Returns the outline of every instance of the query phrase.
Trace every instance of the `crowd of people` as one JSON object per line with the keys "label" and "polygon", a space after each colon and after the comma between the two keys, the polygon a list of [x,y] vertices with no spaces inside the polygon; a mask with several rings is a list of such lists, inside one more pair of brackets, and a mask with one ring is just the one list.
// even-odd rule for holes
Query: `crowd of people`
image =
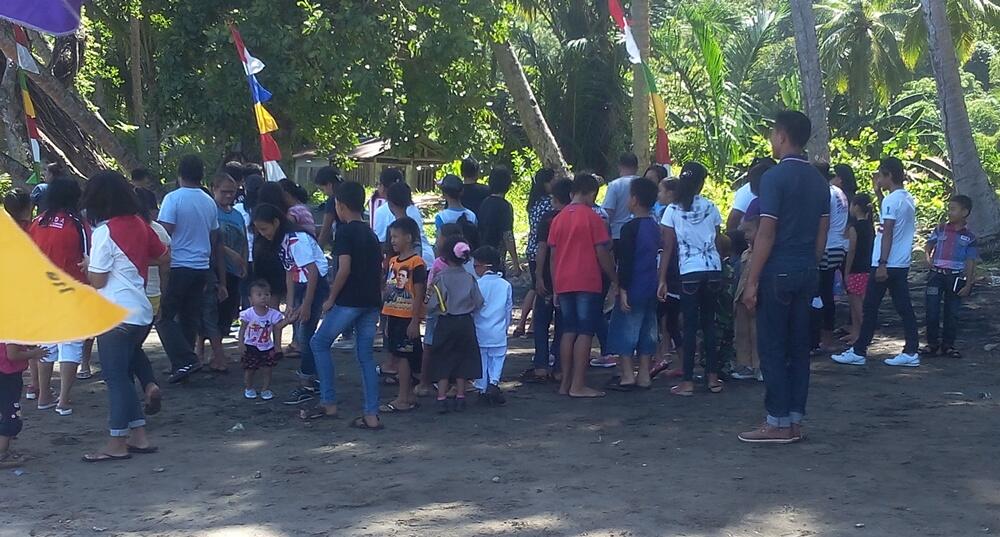
{"label": "crowd of people", "polygon": [[[157,451],[145,432],[146,419],[162,409],[161,387],[142,345],[154,326],[172,368],[167,383],[181,383],[200,370],[222,375],[231,367],[222,343],[236,325],[246,400],[275,400],[272,371],[283,360],[297,359],[296,384],[280,402],[298,407],[301,420],[317,420],[339,415],[332,348],[353,349],[361,371],[362,412],[350,425],[361,429],[382,430],[381,414],[413,412],[429,396],[441,414],[466,410],[466,393],[477,393],[485,406],[506,404],[500,385],[513,318],[513,285],[521,272],[512,205],[506,198],[514,177],[506,167],[492,167],[483,186],[477,161],[464,159],[460,176],[447,175],[437,184],[444,199],[430,237],[401,170],[383,169],[373,195],[331,166],[320,169],[313,182],[327,197],[314,217],[305,188],[289,180],[265,182],[258,165],[228,162],[206,182],[203,160],[191,154],[179,162],[176,188],[158,201],[149,170],[134,170],[130,180],[115,171],[99,171],[81,186],[54,163],[31,194],[16,189],[5,196],[4,207],[56,266],[129,311],[123,323],[96,338],[101,373],[107,385],[109,438],[102,448],[83,456],[86,462],[119,460]],[[765,418],[760,426],[739,434],[739,440],[754,443],[791,443],[803,439],[811,355],[829,353],[837,364],[864,365],[877,323],[879,305],[888,290],[902,321],[907,341],[901,353],[884,361],[891,366],[919,366],[921,356],[961,356],[956,347],[959,306],[975,284],[976,238],[966,225],[973,201],[958,194],[949,200],[948,221],[936,227],[925,242],[930,274],[926,288],[927,345],[918,349],[918,331],[907,282],[916,228],[914,199],[905,189],[906,174],[900,160],[889,156],[880,162],[872,194],[862,192],[851,167],[810,162],[803,149],[812,134],[809,120],[797,111],[777,114],[770,137],[774,158],[758,158],[746,173],[726,219],[702,191],[710,172],[698,162],[686,162],[675,179],[664,165],[652,164],[639,176],[639,160],[628,152],[619,158],[619,177],[608,182],[586,171],[569,178],[545,168],[534,175],[527,204],[529,231],[524,255],[531,283],[512,336],[533,335],[534,360],[519,376],[525,384],[553,384],[558,393],[576,399],[647,389],[658,375],[679,379],[668,393],[683,397],[723,393],[727,381],[756,379],[765,383]],[[18,464],[21,456],[8,447],[22,427],[18,411],[23,392],[40,409],[72,416],[74,380],[91,378],[92,340],[36,347],[0,343],[0,464]],[[611,366],[620,370],[602,389],[590,386],[588,368]],[[839,289],[847,293],[851,318],[837,331],[835,298]],[[380,402],[380,383],[399,387],[393,400]],[[51,388],[55,362],[59,363],[59,392]],[[376,340],[389,357],[376,365]],[[286,327],[293,332],[290,345],[281,347]],[[735,351],[734,364],[724,358],[726,346]],[[601,354],[591,358],[596,336]],[[26,392],[23,371],[31,370]],[[878,201],[878,232],[873,224]]]}

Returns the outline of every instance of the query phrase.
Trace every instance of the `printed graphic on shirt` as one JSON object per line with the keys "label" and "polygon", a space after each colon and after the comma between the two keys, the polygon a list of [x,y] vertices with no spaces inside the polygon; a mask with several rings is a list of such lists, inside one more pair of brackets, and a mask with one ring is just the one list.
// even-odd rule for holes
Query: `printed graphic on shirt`
{"label": "printed graphic on shirt", "polygon": [[427,270],[423,260],[419,255],[413,255],[407,259],[400,261],[398,257],[393,257],[390,262],[386,285],[387,290],[385,304],[381,313],[389,316],[405,318],[411,318],[414,296],[414,286],[426,283],[427,279]]}

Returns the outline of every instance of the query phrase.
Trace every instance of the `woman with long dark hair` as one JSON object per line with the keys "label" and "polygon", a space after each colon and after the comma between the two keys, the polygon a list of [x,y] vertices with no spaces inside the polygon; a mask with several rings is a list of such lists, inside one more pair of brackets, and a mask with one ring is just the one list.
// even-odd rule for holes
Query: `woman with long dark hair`
{"label": "woman with long dark hair", "polygon": [[254,250],[276,251],[285,272],[286,281],[288,318],[296,323],[295,336],[301,356],[299,375],[302,386],[293,391],[285,404],[298,404],[313,398],[313,382],[316,377],[315,359],[310,346],[310,340],[315,332],[322,313],[322,306],[329,293],[327,278],[329,267],[326,257],[314,236],[309,231],[304,231],[290,221],[280,209],[272,205],[258,205],[253,212],[253,224],[257,233]]}
{"label": "woman with long dark hair", "polygon": [[529,272],[532,278],[532,284],[525,296],[520,308],[520,318],[513,333],[515,337],[523,336],[526,332],[526,325],[528,317],[532,311],[536,295],[534,290],[537,284],[535,280],[537,251],[538,251],[538,229],[543,216],[553,210],[551,198],[551,185],[555,177],[555,171],[549,168],[541,168],[534,175],[526,206],[529,223],[529,233],[525,253],[529,267]]}
{"label": "woman with long dark hair", "polygon": [[89,217],[98,223],[93,232],[91,252],[87,272],[90,283],[104,298],[126,309],[128,314],[122,323],[97,338],[103,377],[106,383],[109,403],[109,441],[100,451],[83,455],[83,461],[91,462],[127,459],[136,453],[152,453],[157,450],[150,442],[145,429],[145,415],[133,382],[133,375],[137,376],[147,389],[147,403],[152,389],[156,386],[152,381],[152,369],[141,347],[152,326],[154,312],[145,292],[145,282],[150,264],[158,264],[162,281],[166,284],[170,261],[170,254],[144,218],[133,188],[120,173],[104,170],[89,179],[82,203]]}
{"label": "woman with long dark hair", "polygon": [[[82,192],[76,180],[58,176],[50,182],[46,194],[46,207],[33,221],[27,232],[39,248],[54,264],[75,279],[83,283],[88,282],[81,267],[89,252],[90,229],[77,212]],[[47,356],[39,360],[30,362],[32,385],[38,392],[37,406],[39,410],[55,409],[60,415],[69,416],[73,411],[70,393],[75,380],[78,368],[83,359],[84,341],[72,341],[46,346]],[[60,392],[57,399],[50,388],[53,366],[57,360],[59,364]]]}
{"label": "woman with long dark hair", "polygon": [[667,207],[661,221],[663,228],[663,251],[660,268],[659,300],[666,301],[668,292],[666,275],[673,255],[677,255],[681,277],[680,299],[683,322],[683,381],[671,389],[672,395],[693,396],[693,376],[698,329],[702,330],[703,342],[702,349],[709,392],[716,393],[723,391],[723,385],[719,377],[720,368],[715,324],[722,283],[722,265],[717,243],[723,236],[720,231],[723,222],[718,208],[710,201],[700,195],[708,174],[704,166],[696,162],[689,162],[684,165],[679,178],[676,201]]}

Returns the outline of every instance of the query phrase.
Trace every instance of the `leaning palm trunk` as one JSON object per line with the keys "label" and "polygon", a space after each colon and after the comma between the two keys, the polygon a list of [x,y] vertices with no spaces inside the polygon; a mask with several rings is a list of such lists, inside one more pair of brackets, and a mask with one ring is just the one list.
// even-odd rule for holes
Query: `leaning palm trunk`
{"label": "leaning palm trunk", "polygon": [[[48,71],[42,70],[40,74],[27,73],[29,78],[73,123],[78,128],[92,138],[99,147],[110,156],[115,159],[121,168],[128,170],[134,169],[140,166],[140,162],[133,152],[121,143],[107,124],[98,114],[90,110],[76,92],[65,86]],[[7,58],[16,58],[16,44],[12,37],[4,28],[0,26],[0,49]]]}
{"label": "leaning palm trunk", "polygon": [[823,85],[822,71],[820,66],[815,17],[810,0],[790,0],[791,10],[805,112],[812,123],[812,137],[807,145],[807,149],[813,161],[830,162],[830,134],[827,119],[827,109]]}
{"label": "leaning palm trunk", "polygon": [[971,228],[989,243],[995,245],[1000,236],[1000,202],[984,170],[974,141],[961,83],[957,59],[949,25],[944,0],[921,0],[922,7],[928,31],[928,45],[936,83],[938,106],[947,145],[955,191],[973,198],[974,206],[969,220]]}
{"label": "leaning palm trunk", "polygon": [[528,139],[543,165],[556,171],[559,176],[570,177],[569,168],[543,115],[514,50],[509,42],[493,42],[492,48],[506,83],[507,88],[514,102],[515,108],[527,134]]}

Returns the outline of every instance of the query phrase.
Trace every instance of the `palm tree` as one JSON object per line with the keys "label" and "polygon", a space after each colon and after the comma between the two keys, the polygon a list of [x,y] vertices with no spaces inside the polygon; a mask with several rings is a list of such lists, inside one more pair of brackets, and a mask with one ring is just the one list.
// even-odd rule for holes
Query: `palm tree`
{"label": "palm tree", "polygon": [[904,62],[899,43],[900,32],[909,18],[907,12],[893,8],[895,2],[888,0],[826,0],[816,5],[823,21],[819,28],[821,61],[830,82],[828,87],[836,94],[845,95],[851,114],[860,117],[868,115],[876,108],[882,108],[900,91],[910,74]]}
{"label": "palm tree", "polygon": [[[977,26],[992,31],[1000,31],[1000,0],[946,0],[941,3],[959,64],[963,64],[970,58],[978,35]],[[906,0],[909,18],[905,26],[901,50],[907,66],[912,69],[917,65],[927,51],[929,40],[925,6],[921,0]]]}
{"label": "palm tree", "polygon": [[[650,162],[650,140],[649,125],[650,100],[642,65],[633,65],[632,70],[633,81],[632,112],[632,148],[641,163]],[[650,43],[650,0],[632,0],[631,4],[632,26],[632,31],[639,48],[643,60],[648,62]]]}
{"label": "palm tree", "polygon": [[[934,72],[938,96],[938,106],[948,148],[948,154],[953,173],[955,191],[969,196],[975,201],[970,220],[971,225],[981,237],[987,238],[987,243],[993,243],[1000,234],[1000,202],[983,168],[973,136],[964,97],[955,45],[952,36],[945,0],[920,0],[927,30],[927,44]],[[979,0],[978,4],[989,3],[988,0]]]}
{"label": "palm tree", "polygon": [[812,123],[813,134],[806,148],[814,161],[830,161],[830,151],[829,147],[830,135],[827,117],[827,107],[823,84],[823,76],[820,64],[815,15],[810,0],[790,0],[791,12],[805,111]]}
{"label": "palm tree", "polygon": [[759,59],[762,49],[775,40],[775,33],[785,13],[761,9],[748,18],[738,17],[722,0],[710,0],[705,2],[678,6],[671,17],[654,32],[652,42],[656,57],[666,71],[677,78],[680,86],[690,99],[694,119],[704,139],[707,165],[716,177],[728,176],[729,168],[748,148],[752,137],[761,123],[760,106],[749,97],[750,70]]}

